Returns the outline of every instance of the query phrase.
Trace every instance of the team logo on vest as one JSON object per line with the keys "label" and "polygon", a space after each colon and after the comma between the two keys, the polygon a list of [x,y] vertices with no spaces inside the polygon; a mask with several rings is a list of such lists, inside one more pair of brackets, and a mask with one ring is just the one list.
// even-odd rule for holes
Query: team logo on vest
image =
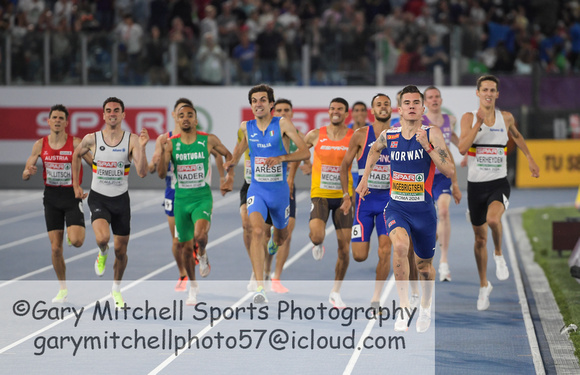
{"label": "team logo on vest", "polygon": [[391,148],[397,148],[398,146],[398,141],[395,141],[391,142]]}
{"label": "team logo on vest", "polygon": [[400,137],[399,136],[400,134],[398,133],[396,134],[391,134],[387,135],[387,139],[390,140],[396,139]]}
{"label": "team logo on vest", "polygon": [[99,149],[100,151],[104,151],[105,150],[105,146],[100,146]]}

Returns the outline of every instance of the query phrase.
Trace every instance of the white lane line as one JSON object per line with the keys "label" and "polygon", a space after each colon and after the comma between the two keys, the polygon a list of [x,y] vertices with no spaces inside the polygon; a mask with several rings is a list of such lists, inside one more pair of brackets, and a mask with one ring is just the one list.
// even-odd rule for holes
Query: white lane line
{"label": "white lane line", "polygon": [[[26,237],[0,246],[0,251],[12,248],[16,246],[31,242],[40,239],[44,238],[48,238],[47,232],[43,232],[38,234]],[[131,208],[132,213],[136,212],[140,210],[156,204],[160,204],[160,202],[152,201],[154,200],[150,200],[142,203],[138,203]],[[85,226],[90,226],[90,219],[85,219]],[[40,214],[43,215],[42,211]]]}
{"label": "white lane line", "polygon": [[[350,375],[354,369],[355,366],[361,354],[364,347],[363,344],[365,340],[370,334],[377,320],[375,319],[369,319],[369,320],[362,334],[344,371],[342,375]],[[391,276],[388,280],[385,288],[380,298],[380,306],[384,305],[384,303],[387,297],[391,292],[394,287],[395,283],[394,276]]]}
{"label": "white lane line", "polygon": [[31,218],[39,216],[43,216],[43,211],[39,210],[40,211],[32,212],[18,216],[13,217],[6,219],[0,220],[0,226],[8,224],[10,224],[21,221]]}
{"label": "white lane line", "polygon": [[43,192],[36,192],[32,193],[25,193],[25,195],[21,197],[15,198],[11,198],[11,199],[0,202],[0,206],[8,206],[25,202],[29,202],[36,199],[42,198],[43,194]]}
{"label": "white lane line", "polygon": [[[43,272],[53,270],[53,265],[49,265],[36,270],[4,282],[0,284],[0,288],[11,284],[17,281],[22,280]],[[167,228],[167,223],[166,222],[130,235],[131,239],[135,240],[146,235],[156,232],[164,228]],[[99,247],[96,247],[89,250],[66,259],[65,262],[67,265],[72,262],[97,253]],[[219,208],[238,198],[234,195],[233,195],[220,201],[214,205],[214,208]],[[136,205],[132,212],[142,209],[151,205],[151,203],[143,203],[145,204]],[[236,234],[241,231],[241,227],[239,229],[227,235],[228,240],[234,232]],[[42,236],[46,236],[46,233],[42,233],[34,237]],[[112,249],[114,243],[110,241],[109,245]],[[0,246],[0,250],[2,250],[2,246]],[[159,203],[156,202],[152,204]]]}
{"label": "white lane line", "polygon": [[[57,321],[52,323],[6,346],[0,349],[0,355],[7,351],[46,331],[75,316],[74,314],[70,314]],[[145,281],[170,268],[175,266],[175,262],[173,261],[141,278],[130,283],[121,289],[122,292],[127,291]],[[241,233],[243,228],[238,228],[238,229],[223,236],[212,242],[207,245],[206,249],[209,249],[224,242]],[[146,235],[166,227],[167,223],[164,223],[140,232],[133,237]],[[103,303],[112,297],[108,294],[98,300],[99,302]],[[84,307],[85,310],[95,306],[96,302],[94,302]],[[248,293],[247,298],[252,294]]]}
{"label": "white lane line", "polygon": [[518,261],[516,257],[509,221],[506,219],[504,214],[501,220],[507,248],[516,286],[526,331],[535,369],[537,375],[541,375],[545,374],[545,370],[542,359],[537,338],[535,333],[534,326],[527,300],[523,284]]}
{"label": "white lane line", "polygon": [[[163,370],[183,353],[187,350],[189,343],[186,343],[183,348],[176,353],[169,355],[165,360],[149,373],[149,375],[154,375],[159,373]],[[291,265],[302,256],[312,249],[312,243],[308,243],[293,256],[286,261],[284,268],[285,269]],[[250,292],[246,294],[232,305],[230,307],[235,310],[235,307],[239,306],[254,294]],[[194,336],[200,339],[213,328],[209,324]],[[326,228],[326,236],[335,230],[333,225]],[[302,196],[298,195],[296,199],[298,201],[304,198],[306,195]],[[223,320],[223,316],[219,320],[214,323],[214,327]],[[243,228],[239,228],[240,233]],[[308,192],[306,196],[310,196]]]}

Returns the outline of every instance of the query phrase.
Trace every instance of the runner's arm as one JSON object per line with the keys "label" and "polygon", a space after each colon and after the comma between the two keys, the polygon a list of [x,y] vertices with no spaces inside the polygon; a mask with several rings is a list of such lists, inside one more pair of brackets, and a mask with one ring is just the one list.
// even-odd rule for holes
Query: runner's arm
{"label": "runner's arm", "polygon": [[25,167],[22,174],[22,180],[29,180],[30,176],[34,175],[37,171],[36,163],[39,157],[41,156],[43,139],[40,139],[35,142],[32,148],[31,154],[28,158],[26,162]]}

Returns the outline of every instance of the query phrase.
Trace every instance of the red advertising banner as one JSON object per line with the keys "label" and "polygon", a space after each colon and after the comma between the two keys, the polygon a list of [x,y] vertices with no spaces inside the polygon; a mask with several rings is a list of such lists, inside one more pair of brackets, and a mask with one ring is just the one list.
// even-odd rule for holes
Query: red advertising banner
{"label": "red advertising banner", "polygon": [[[301,131],[304,134],[313,129],[320,128],[330,124],[330,120],[328,110],[328,108],[305,108],[293,107],[293,117],[292,121],[297,129]],[[251,108],[244,108],[242,111],[242,121],[250,120],[254,118]],[[372,122],[374,119],[369,108],[367,117],[367,121]],[[395,107],[392,112],[392,117],[398,117],[398,111]],[[346,122],[348,125],[352,120],[351,115],[348,115]]]}
{"label": "red advertising banner", "polygon": [[[22,107],[14,108],[2,107],[0,111],[0,117],[3,123],[0,129],[0,140],[35,140],[50,134],[50,129],[47,122],[49,111],[46,107]],[[126,115],[122,125],[123,129],[138,134],[144,127],[148,130],[150,138],[154,140],[159,135],[167,131],[166,108],[156,107],[132,108],[125,111]],[[67,133],[78,137],[82,137],[89,133],[101,130],[104,124],[102,108],[82,108],[68,107],[69,113]]]}

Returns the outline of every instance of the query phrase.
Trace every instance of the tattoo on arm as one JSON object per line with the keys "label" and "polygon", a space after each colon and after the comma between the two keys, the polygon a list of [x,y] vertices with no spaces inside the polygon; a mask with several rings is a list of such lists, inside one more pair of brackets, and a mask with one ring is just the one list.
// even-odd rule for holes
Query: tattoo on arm
{"label": "tattoo on arm", "polygon": [[446,164],[447,162],[448,157],[449,157],[445,149],[440,149],[439,148],[438,153],[440,157],[440,161],[442,164]]}

